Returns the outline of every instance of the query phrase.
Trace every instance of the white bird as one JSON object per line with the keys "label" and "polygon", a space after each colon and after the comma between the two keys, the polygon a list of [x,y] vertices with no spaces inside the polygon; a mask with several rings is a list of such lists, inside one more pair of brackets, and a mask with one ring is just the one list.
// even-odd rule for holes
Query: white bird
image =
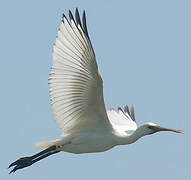
{"label": "white bird", "polygon": [[[128,105],[124,109],[118,108],[118,111],[112,110],[106,111],[103,96],[103,82],[99,72],[94,51],[87,31],[85,10],[83,13],[82,24],[79,14],[78,9],[75,10],[75,20],[70,10],[69,13],[69,22],[64,14],[53,50],[53,63],[49,79],[51,102],[53,112],[57,123],[62,131],[62,138],[46,142],[40,142],[36,144],[36,148],[46,148],[46,149],[32,156],[21,158],[9,165],[9,168],[13,166],[15,167],[9,172],[12,173],[19,169],[29,166],[42,159],[50,155],[63,151],[77,154],[81,153],[102,152],[110,149],[115,146],[129,144],[133,143],[143,136],[152,134],[161,131],[170,131],[178,133],[184,133],[184,131],[165,128],[159,126],[153,123],[145,123],[137,128],[135,120],[134,106],[129,110]],[[129,130],[133,131],[133,133],[129,134]]]}

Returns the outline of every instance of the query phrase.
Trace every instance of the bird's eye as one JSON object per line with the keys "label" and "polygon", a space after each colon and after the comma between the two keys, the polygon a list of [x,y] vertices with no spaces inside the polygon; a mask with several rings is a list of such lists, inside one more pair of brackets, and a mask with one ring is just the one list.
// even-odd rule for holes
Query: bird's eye
{"label": "bird's eye", "polygon": [[149,129],[152,129],[152,126],[148,126]]}

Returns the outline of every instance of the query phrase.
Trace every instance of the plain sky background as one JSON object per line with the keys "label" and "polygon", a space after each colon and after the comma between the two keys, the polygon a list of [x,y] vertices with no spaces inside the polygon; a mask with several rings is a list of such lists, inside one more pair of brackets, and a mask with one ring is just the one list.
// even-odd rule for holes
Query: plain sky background
{"label": "plain sky background", "polygon": [[[0,162],[0,179],[29,180],[40,179],[55,180],[82,180],[89,179],[93,180],[102,179],[161,180],[191,180],[191,129],[191,5],[191,1],[179,0],[149,0],[115,1],[61,0],[47,1],[43,0],[23,1],[19,0],[13,1],[0,1],[0,98],[1,119],[0,134],[1,139]],[[105,103],[108,108],[134,104],[138,125],[150,121],[166,127],[185,130],[185,135],[162,132],[151,136],[144,137],[137,142],[131,145],[116,147],[106,152],[98,153],[77,155],[63,152],[49,157],[30,167],[19,171],[12,175],[8,175],[7,167],[13,161],[23,156],[31,155],[38,152],[34,146],[35,142],[59,138],[61,132],[54,120],[49,99],[48,78],[52,61],[52,49],[63,12],[68,15],[68,9],[74,11],[77,6],[80,11],[86,9],[88,29],[104,82]]]}

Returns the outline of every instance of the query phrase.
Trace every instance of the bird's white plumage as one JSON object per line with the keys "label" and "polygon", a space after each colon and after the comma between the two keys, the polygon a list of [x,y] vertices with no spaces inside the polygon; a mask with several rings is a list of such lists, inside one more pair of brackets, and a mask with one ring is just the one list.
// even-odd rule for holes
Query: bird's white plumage
{"label": "bird's white plumage", "polygon": [[87,36],[79,25],[77,26],[72,19],[70,24],[65,17],[64,17],[59,29],[53,51],[53,63],[51,72],[49,80],[52,109],[59,127],[61,128],[64,134],[69,134],[79,132],[87,131],[98,128],[108,128],[111,126],[107,117],[103,97],[103,85],[101,77],[98,71],[96,59],[90,42]]}
{"label": "bird's white plumage", "polygon": [[76,22],[73,17],[73,16],[69,11],[70,23],[64,15],[63,17],[53,50],[53,64],[49,79],[51,102],[53,112],[58,125],[62,130],[63,139],[44,142],[40,142],[36,144],[36,148],[45,148],[57,144],[64,146],[62,150],[64,151],[76,153],[95,152],[104,151],[111,148],[118,143],[118,136],[124,135],[128,135],[125,131],[137,129],[136,123],[132,119],[134,112],[132,114],[129,112],[127,107],[124,112],[119,108],[118,112],[113,110],[106,111],[103,96],[103,82],[98,70],[95,54],[92,47],[87,30],[85,12],[84,12],[82,20],[83,20],[83,27],[77,9],[76,11]]}
{"label": "bird's white plumage", "polygon": [[114,127],[120,131],[136,130],[137,128],[137,124],[135,123],[127,112],[124,112],[120,109],[117,110],[119,111],[116,111],[112,109],[110,110],[108,110],[107,113],[109,119],[111,123]]}
{"label": "bird's white plumage", "polygon": [[[125,106],[124,111],[119,107],[118,111],[110,110],[106,112],[103,96],[103,82],[98,70],[96,59],[87,30],[85,11],[83,12],[82,25],[78,10],[76,9],[75,17],[75,21],[72,14],[69,10],[70,24],[64,14],[63,16],[63,20],[60,26],[53,51],[53,64],[49,79],[50,87],[50,92],[52,108],[57,122],[59,126],[63,131],[62,138],[50,141],[38,142],[36,145],[37,148],[46,148],[46,149],[32,156],[27,157],[23,157],[10,164],[9,168],[15,166],[9,173],[13,173],[18,170],[29,166],[53,154],[63,151],[77,154],[82,153],[102,152],[110,149],[118,145],[122,145],[134,143],[141,137],[161,131],[169,131],[179,133],[184,133],[183,131],[161,127],[152,123],[147,123],[137,127],[135,120],[134,106],[129,110],[128,106]],[[134,130],[132,134],[127,133],[128,130]]]}
{"label": "bird's white plumage", "polygon": [[[129,144],[137,141],[140,137],[160,131],[171,131],[180,133],[184,133],[181,131],[171,129],[163,128],[154,124],[148,123],[143,125],[138,128],[135,122],[134,106],[129,110],[128,106],[124,107],[124,112],[120,107],[118,111],[110,110],[106,112],[103,97],[103,82],[98,70],[95,54],[93,50],[87,30],[85,12],[83,14],[83,27],[82,25],[78,10],[77,8],[75,21],[72,14],[69,10],[70,23],[64,15],[57,36],[53,51],[53,64],[49,79],[50,87],[50,92],[52,108],[54,114],[57,122],[63,133],[63,137],[60,139],[44,142],[40,142],[36,144],[36,148],[44,148],[56,145],[60,145],[62,151],[77,153],[84,153],[105,151],[117,145]],[[132,134],[127,133],[128,130],[134,130]]]}

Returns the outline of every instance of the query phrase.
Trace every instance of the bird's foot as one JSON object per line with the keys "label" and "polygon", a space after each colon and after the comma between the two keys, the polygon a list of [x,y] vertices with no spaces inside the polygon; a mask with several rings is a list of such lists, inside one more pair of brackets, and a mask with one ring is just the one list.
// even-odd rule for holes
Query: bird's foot
{"label": "bird's foot", "polygon": [[8,168],[11,168],[9,167],[15,166],[9,173],[9,174],[14,173],[19,169],[20,169],[24,168],[33,164],[32,159],[31,157],[23,157],[10,164]]}

